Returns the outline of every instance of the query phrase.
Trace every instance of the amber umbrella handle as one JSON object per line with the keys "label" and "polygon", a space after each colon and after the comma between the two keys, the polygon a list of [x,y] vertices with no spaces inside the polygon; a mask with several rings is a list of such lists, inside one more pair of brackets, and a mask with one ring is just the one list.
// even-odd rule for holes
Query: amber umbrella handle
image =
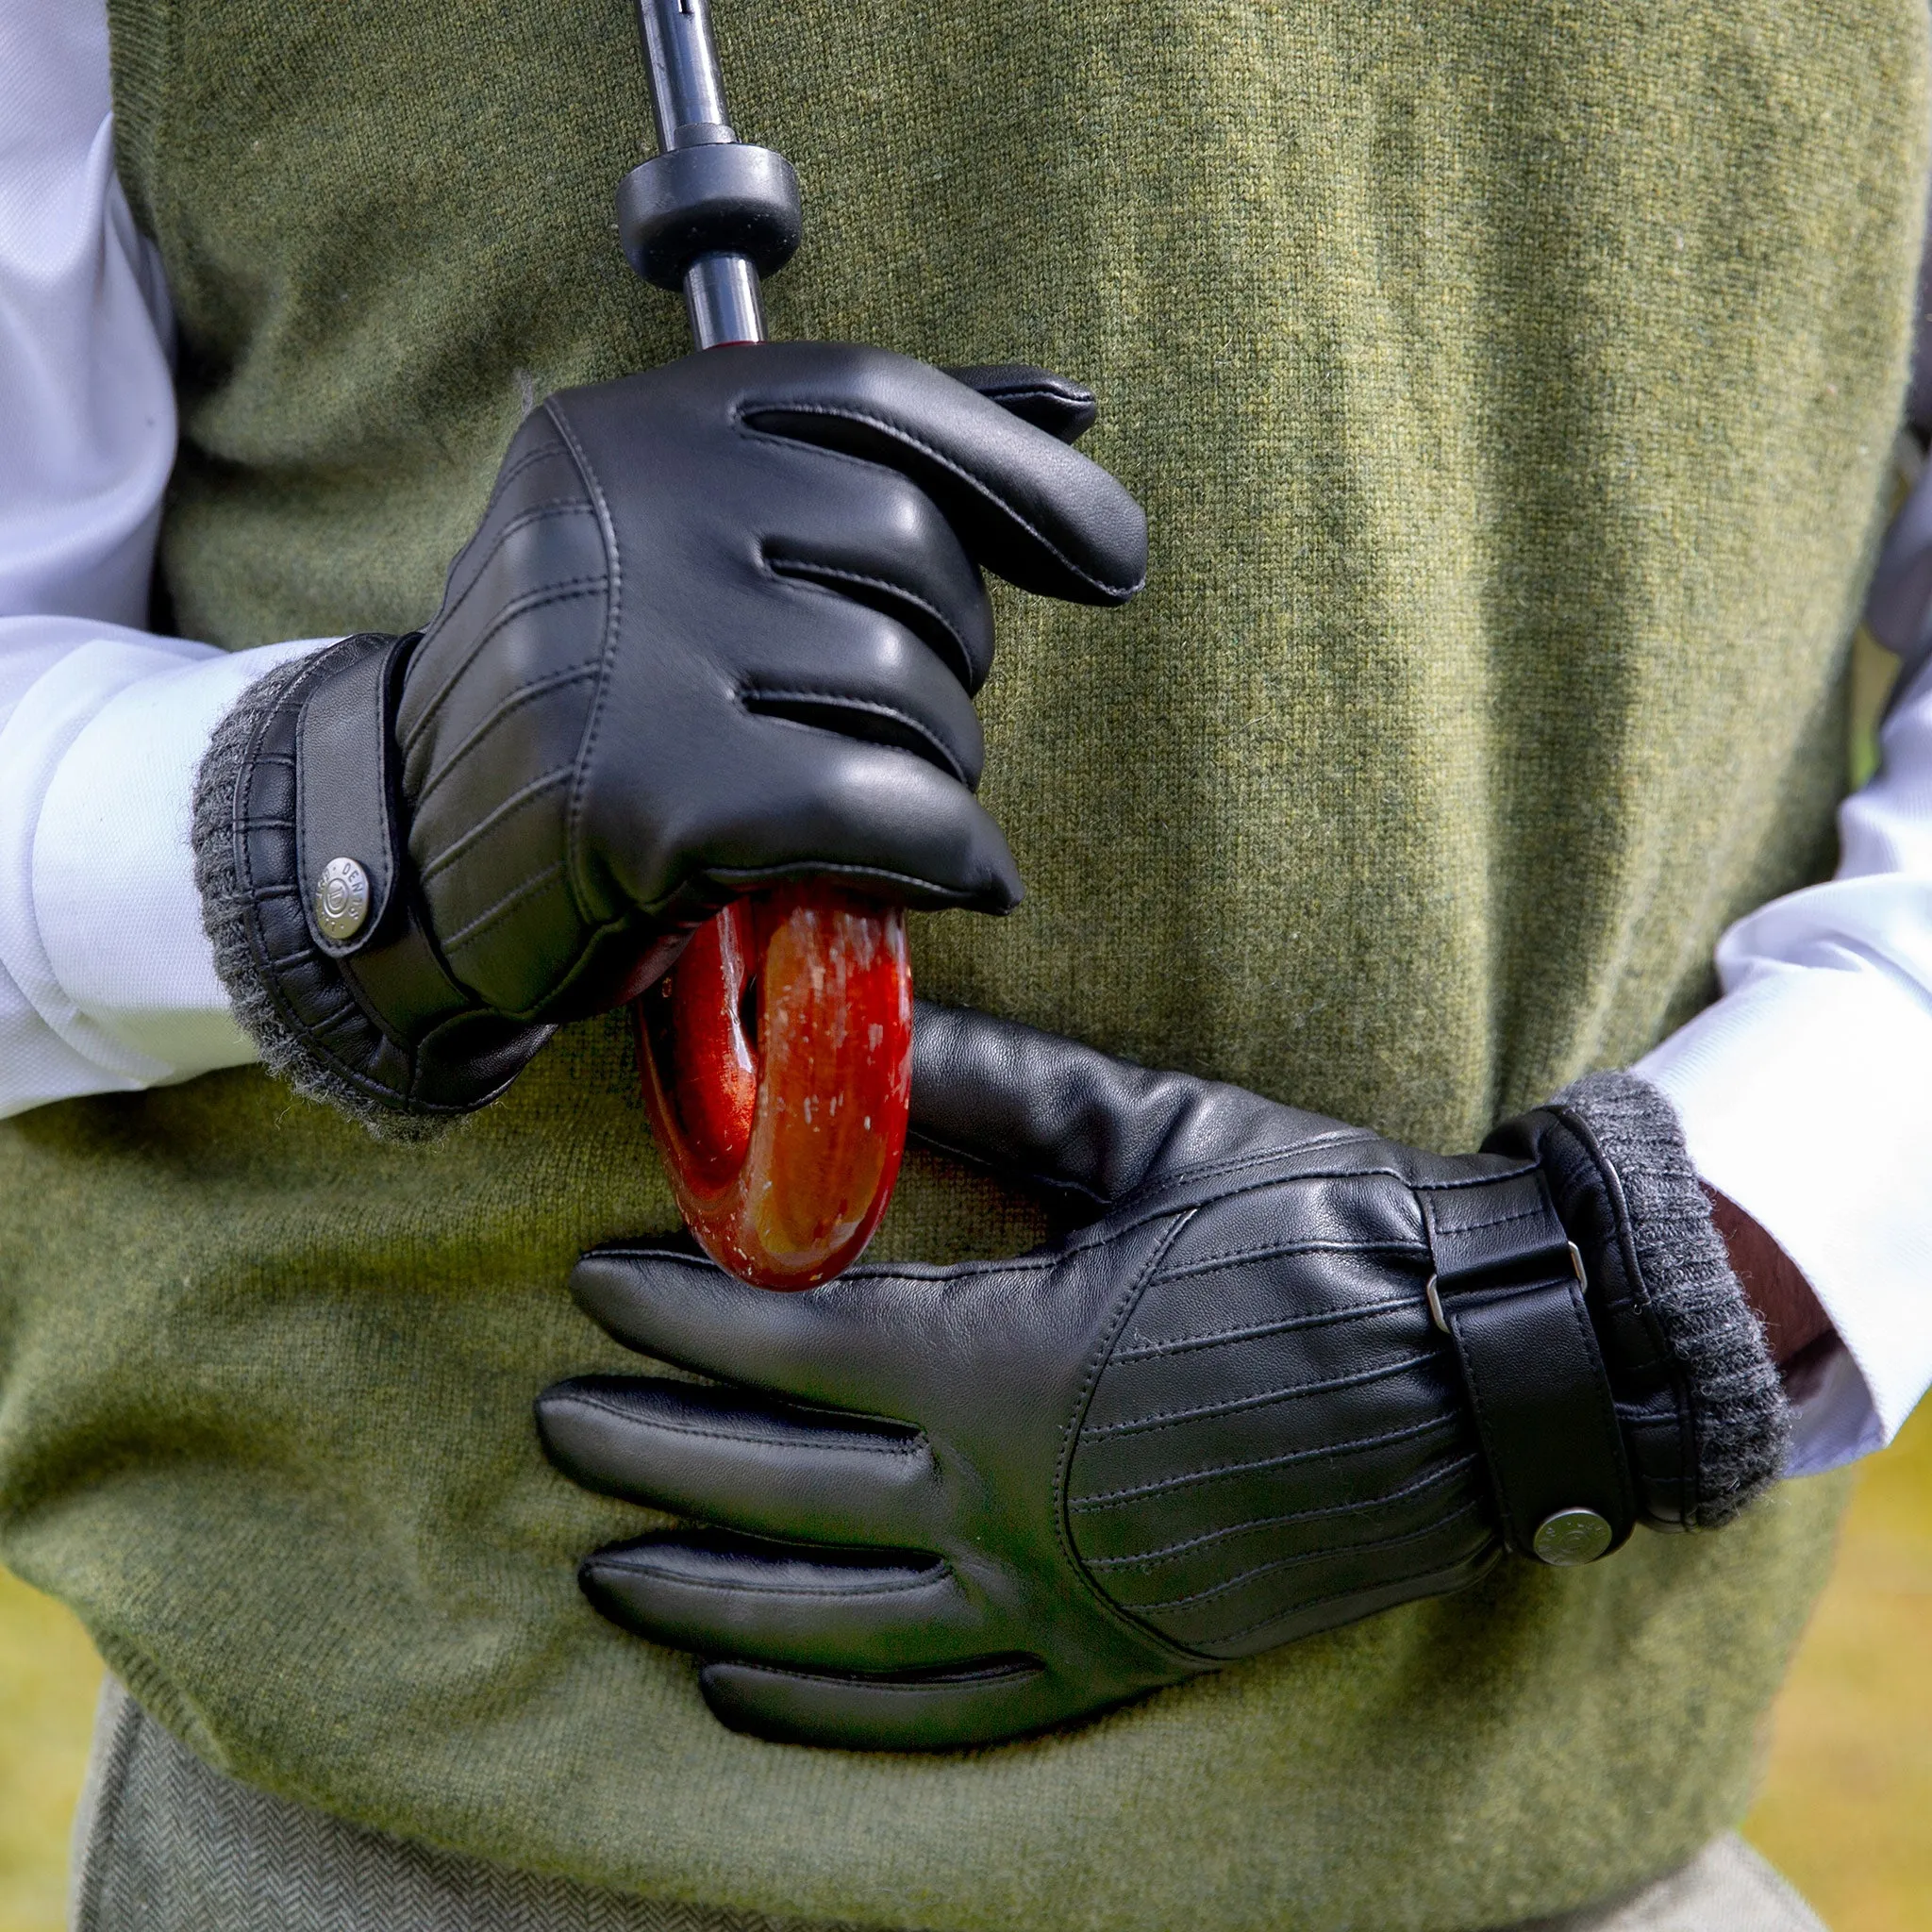
{"label": "amber umbrella handle", "polygon": [[769,1289],[807,1289],[832,1278],[858,1257],[877,1225],[899,1171],[909,1103],[912,1006],[903,912],[812,883],[789,887],[737,902],[697,932],[675,969],[636,1003],[640,1067],[652,1125],[682,1214],[709,1255],[740,1278]]}
{"label": "amber umbrella handle", "polygon": [[[824,883],[786,885],[736,902],[696,932],[672,970],[635,1004],[639,1067],[655,1136],[681,1213],[709,1256],[742,1280],[770,1289],[804,1290],[834,1277],[858,1257],[885,1211],[902,1159],[909,1097],[911,985],[903,911]],[[782,155],[738,142],[727,122],[706,0],[640,0],[641,27],[661,153],[628,175],[619,190],[620,232],[632,265],[650,282],[683,294],[699,348],[765,340],[759,279],[790,259],[801,234],[796,177]]]}

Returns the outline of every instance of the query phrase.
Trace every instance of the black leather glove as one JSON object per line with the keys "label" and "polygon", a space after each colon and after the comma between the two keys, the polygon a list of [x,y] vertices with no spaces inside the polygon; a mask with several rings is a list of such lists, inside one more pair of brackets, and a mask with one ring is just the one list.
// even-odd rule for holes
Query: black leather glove
{"label": "black leather glove", "polygon": [[601,1375],[557,1384],[539,1399],[539,1428],[553,1461],[579,1483],[696,1520],[589,1557],[580,1581],[604,1614],[656,1641],[701,1654],[703,1693],[724,1723],[774,1739],[875,1749],[974,1745],[1091,1714],[1140,1692],[1477,1577],[1507,1548],[1556,1564],[1594,1558],[1622,1542],[1634,1524],[1712,1528],[1732,1517],[1781,1467],[1788,1424],[1781,1386],[1715,1233],[1669,1104],[1631,1075],[1596,1074],[1495,1132],[1482,1155],[1439,1158],[1227,1086],[1127,1065],[1069,1041],[970,1012],[921,1007],[915,1034],[914,1122],[924,1137],[1056,1191],[1082,1212],[1078,1232],[1016,1260],[941,1268],[863,1267],[807,1294],[759,1291],[677,1249],[626,1245],[587,1255],[572,1282],[581,1305],[620,1341],[721,1383]]}
{"label": "black leather glove", "polygon": [[479,530],[453,566],[441,609],[420,638],[358,637],[261,682],[225,721],[205,760],[196,803],[197,864],[219,970],[272,1067],[355,1112],[433,1117],[480,1105],[521,1068],[555,1023],[615,1006],[662,973],[691,929],[734,894],[791,875],[831,873],[910,904],[1008,910],[1021,887],[1002,835],[974,799],[984,750],[972,698],[989,671],[993,639],[980,565],[1039,593],[1101,605],[1131,597],[1145,574],[1145,520],[1116,480],[1065,445],[1092,420],[1087,391],[1024,367],[942,372],[895,354],[829,343],[719,348],[633,378],[552,395],[513,438]]}

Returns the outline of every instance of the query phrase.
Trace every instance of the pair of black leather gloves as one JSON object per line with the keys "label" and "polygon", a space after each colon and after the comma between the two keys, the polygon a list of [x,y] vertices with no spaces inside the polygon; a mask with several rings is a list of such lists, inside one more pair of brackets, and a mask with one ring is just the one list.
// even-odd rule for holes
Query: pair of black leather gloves
{"label": "pair of black leather gloves", "polygon": [[[675,1241],[592,1253],[573,1278],[581,1305],[622,1341],[713,1380],[597,1376],[557,1386],[538,1403],[544,1447],[574,1479],[691,1521],[586,1558],[581,1582],[598,1609],[644,1637],[700,1656],[703,1692],[724,1722],[773,1738],[864,1748],[981,1744],[1068,1721],[1313,1631],[1471,1582],[1505,1553],[1561,1565],[1604,1557],[1635,1526],[1715,1528],[1776,1475],[1788,1430],[1782,1391],[1662,1096],[1627,1074],[1595,1074],[1463,1157],[1433,1157],[1233,1088],[1140,1068],[988,1015],[925,1008],[915,1028],[914,1131],[1060,1197],[1075,1231],[1019,1259],[948,1268],[864,1267],[805,1295],[746,1289]],[[1122,486],[1068,446],[1093,416],[1086,391],[1029,368],[943,371],[874,350],[794,343],[713,351],[637,378],[554,396],[524,424],[434,622],[419,637],[358,637],[264,678],[222,724],[195,801],[197,866],[219,969],[271,1067],[372,1123],[406,1133],[489,1101],[562,1022],[608,1008],[652,983],[694,926],[734,894],[791,875],[831,874],[917,905],[1006,911],[1020,895],[1011,855],[974,795],[984,754],[973,702],[993,647],[981,568],[1044,595],[1118,604],[1142,581],[1145,525]]]}

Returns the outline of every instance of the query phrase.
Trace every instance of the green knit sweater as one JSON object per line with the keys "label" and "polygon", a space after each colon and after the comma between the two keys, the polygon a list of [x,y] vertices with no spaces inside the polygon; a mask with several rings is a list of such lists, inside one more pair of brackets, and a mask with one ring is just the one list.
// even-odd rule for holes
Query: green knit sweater
{"label": "green knit sweater", "polygon": [[[914,944],[923,987],[1449,1149],[1592,1065],[1627,1062],[1708,997],[1711,945],[1729,918],[1829,864],[1845,653],[1904,375],[1926,111],[1924,1],[959,0],[881,9],[836,0],[717,0],[736,123],[792,157],[807,189],[807,246],[769,294],[776,333],[862,339],[942,361],[1040,359],[1092,382],[1104,409],[1090,446],[1142,496],[1154,534],[1150,590],[1119,615],[1000,597],[987,790],[1031,888],[1016,917],[924,921]],[[201,1753],[242,1777],[371,1824],[526,1867],[772,1912],[934,1928],[1459,1928],[1561,1909],[1666,1868],[1742,1810],[1758,1724],[1825,1566],[1839,1486],[1795,1483],[1722,1535],[1653,1537],[1580,1574],[1507,1562],[1477,1589],[1295,1645],[1058,1737],[929,1759],[811,1752],[727,1734],[704,1710],[689,1660],[619,1635],[577,1597],[575,1557],[653,1519],[564,1484],[538,1454],[529,1402],[550,1378],[624,1360],[568,1304],[563,1275],[582,1243],[672,1224],[617,1021],[568,1032],[499,1105],[429,1147],[383,1146],[248,1072],[32,1112],[0,1127],[0,1531],[8,1561],[74,1606],[141,1700]],[[183,447],[163,536],[165,579],[182,630],[225,644],[424,621],[529,397],[679,354],[682,319],[623,265],[611,222],[614,181],[651,143],[625,0],[114,0],[122,178],[165,260],[182,324]],[[923,1158],[911,1164],[880,1250],[941,1259],[1033,1240],[1036,1208]]]}

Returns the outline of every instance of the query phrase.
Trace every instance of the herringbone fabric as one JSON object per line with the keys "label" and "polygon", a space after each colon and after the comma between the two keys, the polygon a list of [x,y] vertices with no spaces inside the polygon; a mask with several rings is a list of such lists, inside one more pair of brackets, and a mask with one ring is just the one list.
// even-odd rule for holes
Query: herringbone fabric
{"label": "herringbone fabric", "polygon": [[76,1828],[71,1932],[858,1932],[858,1928],[628,1896],[560,1878],[508,1870],[356,1828],[326,1814],[269,1796],[221,1774],[187,1751],[110,1676],[104,1684],[89,1781]]}
{"label": "herringbone fabric", "polygon": [[1826,1932],[1826,1928],[1800,1895],[1737,1834],[1724,1834],[1683,1868],[1613,1906],[1522,1925],[1513,1932]]}

